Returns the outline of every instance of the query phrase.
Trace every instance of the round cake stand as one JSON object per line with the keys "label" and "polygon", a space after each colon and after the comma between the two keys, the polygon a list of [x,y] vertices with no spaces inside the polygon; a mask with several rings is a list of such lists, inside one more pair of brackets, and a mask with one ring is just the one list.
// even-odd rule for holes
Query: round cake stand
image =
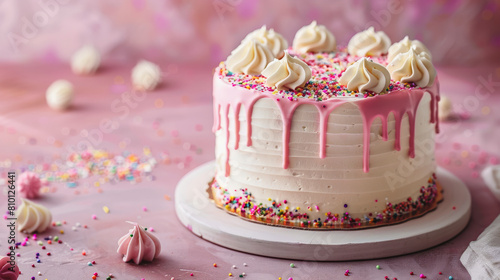
{"label": "round cake stand", "polygon": [[450,239],[462,231],[466,226],[470,218],[471,200],[469,191],[463,182],[449,172],[438,167],[437,176],[442,186],[444,199],[435,210],[421,217],[398,224],[369,229],[351,230],[304,230],[265,225],[247,221],[220,209],[209,199],[206,191],[209,182],[214,177],[215,163],[212,161],[198,167],[183,177],[177,186],[175,194],[175,205],[178,218],[192,233],[206,240],[231,249],[263,256],[289,259],[323,261],[339,261],[381,258],[405,254],[426,249],[444,242]]}

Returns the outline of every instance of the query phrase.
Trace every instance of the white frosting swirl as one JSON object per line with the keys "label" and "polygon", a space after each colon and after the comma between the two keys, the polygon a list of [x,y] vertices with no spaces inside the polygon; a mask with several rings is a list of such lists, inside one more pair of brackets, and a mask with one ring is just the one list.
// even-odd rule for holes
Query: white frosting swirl
{"label": "white frosting swirl", "polygon": [[432,60],[432,58],[430,52],[424,44],[418,40],[409,40],[408,36],[405,36],[402,40],[391,45],[389,49],[388,50],[388,62],[391,62],[398,54],[407,52],[412,48],[414,49],[416,53],[420,55],[425,56],[430,60]]}
{"label": "white frosting swirl", "polygon": [[231,55],[227,58],[226,65],[227,69],[232,72],[238,73],[242,73],[250,75],[259,75],[274,58],[274,57],[270,49],[259,42],[257,40],[253,39],[241,43],[236,49],[232,51]]}
{"label": "white frosting swirl", "polygon": [[272,29],[266,29],[265,25],[260,28],[248,34],[242,41],[243,43],[249,40],[256,40],[263,45],[270,49],[274,57],[281,58],[284,54],[284,50],[288,49],[288,44],[282,35],[276,32]]}
{"label": "white frosting swirl", "polygon": [[391,41],[387,35],[382,31],[375,32],[373,27],[371,27],[365,30],[354,35],[351,39],[348,44],[348,50],[349,54],[359,56],[379,56],[386,53],[391,44]]}
{"label": "white frosting swirl", "polygon": [[316,21],[314,21],[309,25],[305,26],[298,30],[294,38],[293,43],[293,50],[303,53],[310,52],[331,52],[336,50],[336,40],[334,36],[325,26],[321,25],[317,25]]}
{"label": "white frosting swirl", "polygon": [[284,57],[280,60],[276,59],[267,66],[262,73],[267,78],[266,85],[271,87],[274,86],[279,90],[289,89],[294,90],[298,87],[304,86],[310,79],[312,74],[310,69],[308,65],[300,59],[291,56],[286,51]]}
{"label": "white frosting swirl", "polygon": [[131,229],[130,229],[128,233],[119,239],[117,253],[123,254],[123,261],[127,262],[132,260],[134,263],[139,264],[143,261],[151,261],[159,255],[161,250],[161,245],[159,239],[149,232],[135,223],[130,223],[135,226]]}
{"label": "white frosting swirl", "polygon": [[92,46],[88,45],[78,50],[72,57],[71,61],[71,65],[72,71],[76,74],[84,75],[87,74],[91,74],[95,73],[99,66],[100,66],[101,58],[100,54],[96,48]]}
{"label": "white frosting swirl", "polygon": [[36,232],[40,233],[46,230],[52,221],[52,216],[49,210],[45,207],[41,205],[32,202],[26,199],[22,199],[22,203],[21,204],[16,211],[17,220],[18,224],[18,230],[21,232],[32,233]]}
{"label": "white frosting swirl", "polygon": [[365,57],[363,57],[347,68],[340,78],[338,83],[347,86],[348,90],[363,92],[368,91],[379,93],[383,92],[389,85],[391,79],[388,70],[382,65],[374,62]]}
{"label": "white frosting swirl", "polygon": [[74,95],[74,90],[73,85],[69,82],[65,80],[57,80],[51,84],[48,88],[46,92],[46,101],[50,108],[57,110],[63,110],[67,109],[70,105]]}
{"label": "white frosting swirl", "polygon": [[413,82],[419,87],[427,87],[433,85],[436,75],[436,71],[431,61],[424,55],[418,55],[412,47],[408,52],[399,54],[389,63],[387,67],[393,80],[409,83],[409,82]]}
{"label": "white frosting swirl", "polygon": [[160,82],[161,78],[161,72],[159,66],[151,62],[145,60],[141,60],[132,70],[132,82],[135,88],[142,90],[154,90]]}

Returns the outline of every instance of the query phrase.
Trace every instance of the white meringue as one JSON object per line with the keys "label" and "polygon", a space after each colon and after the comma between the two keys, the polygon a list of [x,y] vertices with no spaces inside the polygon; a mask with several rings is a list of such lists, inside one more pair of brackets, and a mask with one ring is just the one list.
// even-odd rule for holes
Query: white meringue
{"label": "white meringue", "polygon": [[440,100],[438,104],[439,119],[441,120],[445,120],[450,119],[453,115],[453,106],[451,101],[448,97],[441,95],[440,98]]}
{"label": "white meringue", "polygon": [[154,90],[161,81],[161,74],[159,66],[151,62],[145,60],[141,60],[132,70],[132,76],[131,74],[133,86],[137,89],[142,90]]}
{"label": "white meringue", "polygon": [[74,94],[74,90],[73,85],[69,82],[65,80],[57,80],[51,84],[48,88],[46,92],[46,100],[49,107],[55,110],[63,110],[67,109],[70,105],[72,101]]}
{"label": "white meringue", "polygon": [[52,215],[50,211],[44,206],[34,203],[26,199],[22,199],[22,203],[21,204],[16,211],[17,222],[18,224],[18,229],[20,232],[33,233],[35,232],[40,233],[44,232],[49,226],[52,221]]}
{"label": "white meringue", "polygon": [[91,74],[95,73],[100,65],[101,57],[99,51],[94,47],[90,45],[86,45],[79,49],[72,57],[71,61],[71,65],[72,71],[76,74],[82,75]]}
{"label": "white meringue", "polygon": [[492,165],[494,166],[489,166],[484,169],[481,173],[481,176],[486,184],[490,189],[496,198],[500,201],[500,165]]}

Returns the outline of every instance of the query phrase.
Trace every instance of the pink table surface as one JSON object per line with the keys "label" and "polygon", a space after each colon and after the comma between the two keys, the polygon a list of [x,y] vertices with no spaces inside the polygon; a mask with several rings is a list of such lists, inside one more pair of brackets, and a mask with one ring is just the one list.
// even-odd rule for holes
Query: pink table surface
{"label": "pink table surface", "polygon": [[[458,259],[471,240],[475,240],[500,212],[500,203],[496,201],[478,175],[485,166],[495,163],[500,155],[498,144],[499,135],[500,111],[496,108],[500,103],[499,81],[500,70],[493,67],[463,68],[439,68],[441,92],[467,111],[469,116],[459,121],[442,123],[442,132],[437,139],[436,157],[438,164],[451,171],[466,183],[472,193],[472,217],[466,229],[452,240],[428,250],[407,255],[383,259],[345,262],[328,262],[294,261],[261,257],[231,250],[208,242],[190,233],[177,219],[174,208],[174,193],[177,182],[188,172],[197,166],[214,158],[214,137],[211,131],[212,121],[211,77],[212,66],[182,66],[160,62],[165,78],[160,88],[150,93],[125,115],[110,108],[111,104],[120,98],[123,92],[130,89],[129,75],[132,64],[105,63],[96,76],[84,77],[73,75],[67,65],[25,64],[0,64],[0,172],[3,177],[8,170],[17,170],[46,163],[62,164],[71,147],[85,140],[85,131],[94,136],[100,121],[106,118],[116,120],[120,127],[113,132],[105,133],[96,147],[117,154],[127,151],[141,155],[144,147],[150,147],[159,164],[153,169],[154,180],[134,184],[124,181],[95,187],[96,176],[80,180],[77,187],[71,189],[62,183],[53,183],[49,186],[52,191],[36,201],[51,208],[54,221],[66,221],[65,225],[52,227],[38,238],[58,235],[65,243],[48,245],[46,251],[34,242],[17,250],[20,255],[17,260],[22,272],[21,279],[89,279],[97,271],[103,280],[110,272],[118,279],[231,279],[245,271],[245,279],[332,279],[342,279],[347,268],[351,273],[348,279],[383,279],[386,275],[393,279],[417,279],[422,272],[430,279],[447,279],[450,274],[456,279],[470,279],[469,275]],[[155,228],[155,234],[161,241],[163,248],[159,258],[150,263],[138,265],[123,262],[116,252],[118,239],[129,231],[127,220],[138,222],[142,225]],[[62,78],[67,79],[75,84],[76,94],[73,107],[68,112],[57,112],[48,108],[44,98],[45,90],[52,81]],[[3,225],[0,234],[0,251],[7,251],[7,233]],[[6,208],[6,195],[3,190],[0,194],[0,209]],[[77,222],[89,227],[71,230]],[[102,206],[109,206],[110,214],[103,213]],[[36,263],[35,255],[41,253],[41,263]],[[160,160],[162,154],[168,154],[169,161]],[[489,86],[480,81],[489,79],[493,81]],[[18,242],[24,238],[24,234],[18,233]],[[88,261],[96,261],[94,266],[87,266]],[[292,261],[297,268],[289,267]],[[410,270],[418,275],[410,276]]]}

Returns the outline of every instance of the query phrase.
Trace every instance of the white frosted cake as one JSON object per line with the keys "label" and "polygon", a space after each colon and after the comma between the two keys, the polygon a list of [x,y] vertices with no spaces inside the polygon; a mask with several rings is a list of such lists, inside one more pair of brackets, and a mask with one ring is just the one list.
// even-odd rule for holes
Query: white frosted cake
{"label": "white frosted cake", "polygon": [[421,215],[435,208],[441,196],[435,176],[434,135],[438,130],[438,83],[429,52],[421,42],[406,38],[392,45],[389,38],[382,32],[376,32],[371,28],[355,35],[348,44],[347,48],[337,47],[335,37],[324,27],[314,22],[298,31],[290,49],[281,35],[264,27],[249,34],[224,62],[215,70],[213,86],[216,145],[216,175],[210,185],[212,198],[220,208],[250,220],[274,225],[318,229],[363,228],[401,222]]}

